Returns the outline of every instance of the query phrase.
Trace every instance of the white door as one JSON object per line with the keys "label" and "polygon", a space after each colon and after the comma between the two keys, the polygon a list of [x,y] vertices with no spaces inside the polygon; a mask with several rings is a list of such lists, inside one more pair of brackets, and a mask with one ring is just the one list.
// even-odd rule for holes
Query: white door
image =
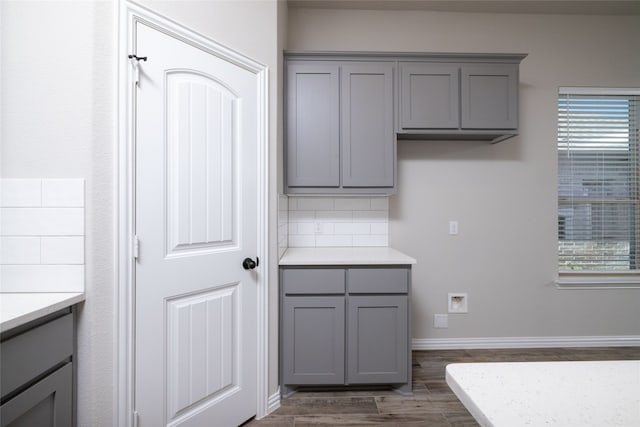
{"label": "white door", "polygon": [[257,259],[257,199],[258,83],[256,75],[238,66],[141,23],[137,23],[136,53],[149,59],[140,62],[139,86],[136,92],[135,225],[139,243],[139,257],[136,264],[135,287],[135,404],[140,427],[175,426],[236,426],[256,414],[257,326],[257,270],[243,269],[244,258]]}

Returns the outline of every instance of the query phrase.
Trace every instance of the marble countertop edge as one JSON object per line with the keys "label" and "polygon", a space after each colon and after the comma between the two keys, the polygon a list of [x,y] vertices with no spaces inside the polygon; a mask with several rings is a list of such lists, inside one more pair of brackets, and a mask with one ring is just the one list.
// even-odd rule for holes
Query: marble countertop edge
{"label": "marble countertop edge", "polygon": [[67,292],[47,293],[43,292],[23,293],[3,293],[0,293],[0,332],[4,332],[65,308],[81,302],[85,300],[85,293],[81,292]]}
{"label": "marble countertop edge", "polygon": [[279,266],[328,265],[413,265],[417,263],[415,259],[391,247],[323,247],[321,248],[288,248],[279,261]]}

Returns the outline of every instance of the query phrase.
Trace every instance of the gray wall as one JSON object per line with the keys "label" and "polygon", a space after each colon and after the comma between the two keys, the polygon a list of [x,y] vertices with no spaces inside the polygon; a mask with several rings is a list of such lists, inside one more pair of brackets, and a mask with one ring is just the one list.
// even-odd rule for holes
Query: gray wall
{"label": "gray wall", "polygon": [[[556,107],[558,86],[639,87],[640,80],[640,20],[638,16],[610,16],[475,14],[416,11],[308,9],[292,7],[289,11],[288,49],[465,52],[521,52],[530,54],[521,65],[520,136],[495,145],[480,142],[400,141],[398,145],[398,193],[390,199],[390,245],[418,259],[413,275],[413,338],[460,338],[640,335],[640,290],[559,290],[555,289],[557,244],[556,235],[557,207]],[[433,329],[433,313],[446,313],[447,292],[469,292],[469,314],[449,315],[449,329]],[[448,220],[459,220],[460,235],[448,236]]]}

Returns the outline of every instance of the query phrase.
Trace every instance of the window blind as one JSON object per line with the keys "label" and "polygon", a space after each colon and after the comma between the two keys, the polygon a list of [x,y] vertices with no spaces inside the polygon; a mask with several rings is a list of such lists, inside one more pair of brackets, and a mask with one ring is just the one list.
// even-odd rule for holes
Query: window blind
{"label": "window blind", "polygon": [[638,272],[638,257],[640,205],[640,162],[639,149],[640,95],[580,95],[560,93],[558,103],[558,216],[559,268],[561,272]]}

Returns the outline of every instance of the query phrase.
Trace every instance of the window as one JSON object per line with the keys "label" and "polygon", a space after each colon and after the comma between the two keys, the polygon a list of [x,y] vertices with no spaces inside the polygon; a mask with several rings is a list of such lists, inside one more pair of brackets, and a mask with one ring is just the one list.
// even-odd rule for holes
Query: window
{"label": "window", "polygon": [[560,273],[598,273],[610,275],[639,272],[638,246],[640,242],[640,158],[639,154],[640,92],[636,90],[561,88],[558,101],[558,137],[557,141],[558,163],[558,245]]}

